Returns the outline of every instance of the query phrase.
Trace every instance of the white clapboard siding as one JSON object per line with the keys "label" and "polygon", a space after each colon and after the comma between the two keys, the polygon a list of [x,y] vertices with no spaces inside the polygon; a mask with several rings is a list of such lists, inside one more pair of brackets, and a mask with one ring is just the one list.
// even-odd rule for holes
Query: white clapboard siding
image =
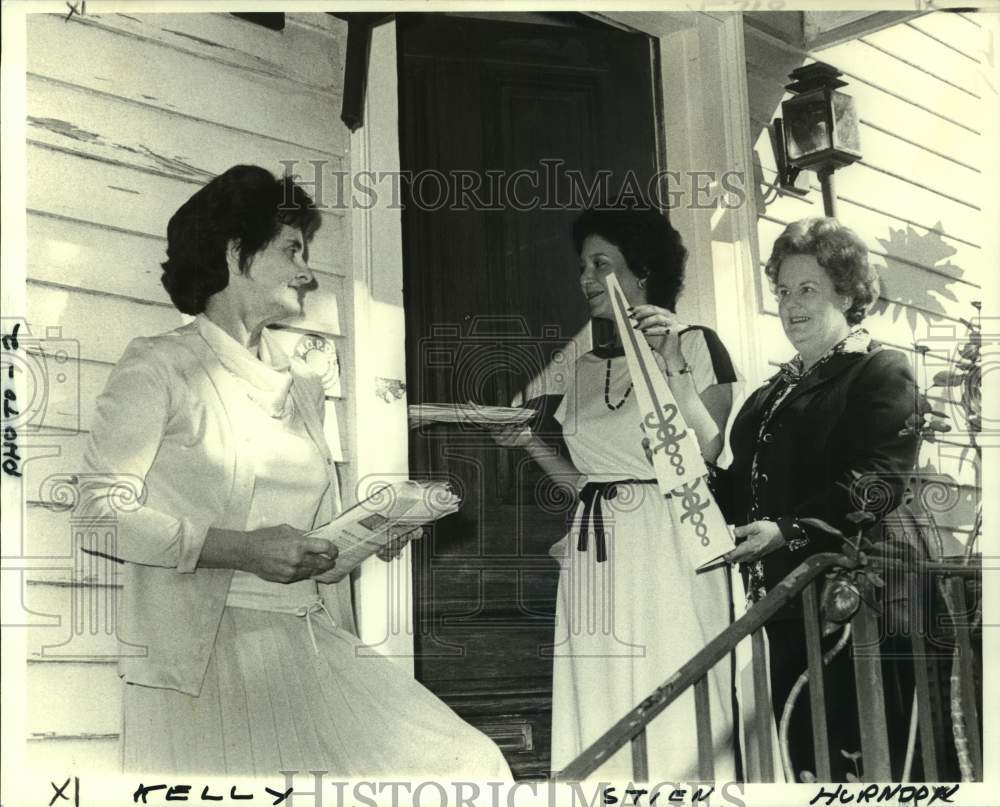
{"label": "white clapboard siding", "polygon": [[59,499],[52,499],[59,494],[50,490],[53,480],[75,474],[84,472],[83,456],[87,433],[49,430],[46,434],[35,439],[29,444],[24,446],[25,466],[25,498],[27,502],[41,501],[62,503]]}
{"label": "white clapboard siding", "polygon": [[[342,156],[347,144],[347,132],[339,118],[339,98],[306,86],[229,65],[132,36],[112,32],[72,21],[66,23],[60,15],[31,15],[27,28],[27,72],[39,75],[257,135]],[[231,25],[246,24],[234,18]]]}
{"label": "white clapboard siding", "polygon": [[[44,734],[29,737],[26,749],[26,764],[29,770],[48,770],[95,774],[120,772],[121,768],[119,739],[118,734],[108,735],[88,733],[84,735],[49,737]],[[81,803],[88,790],[82,784]],[[72,795],[72,785],[67,792]]]}
{"label": "white clapboard siding", "polygon": [[[862,206],[847,200],[839,200],[838,216],[846,224],[856,231],[872,250],[884,250],[883,241],[892,241],[893,231],[905,231],[908,238],[924,237],[927,242],[913,249],[920,256],[916,262],[977,286],[982,275],[984,256],[981,248],[958,239],[944,227],[940,219],[930,222],[909,220],[898,217],[895,209],[888,213],[875,211],[869,206]],[[771,220],[786,223],[805,217],[823,215],[822,203],[817,186],[806,200],[783,195],[767,205],[762,214]],[[773,238],[760,241],[760,248],[766,259],[773,242]],[[775,182],[775,176],[764,170],[765,180],[771,183]]]}
{"label": "white clapboard siding", "polygon": [[864,36],[863,41],[890,54],[898,60],[919,66],[917,75],[927,76],[930,81],[945,82],[967,96],[976,97],[978,65],[963,54],[908,25],[898,25]]}
{"label": "white clapboard siding", "polygon": [[[975,203],[976,198],[980,198],[981,172],[958,159],[944,157],[890,132],[862,122],[860,129],[862,152],[873,156],[864,160],[872,169],[907,179],[932,191],[962,202]],[[915,163],[921,165],[919,176],[913,176],[912,168]]]}
{"label": "white clapboard siding", "polygon": [[109,229],[82,222],[30,213],[27,218],[27,276],[32,279],[67,285],[166,304],[171,302],[160,281],[161,271],[160,264],[165,258],[166,239]]}
{"label": "white clapboard siding", "polygon": [[53,567],[68,567],[72,560],[71,509],[67,507],[45,506],[29,500],[25,511],[27,528],[26,535],[22,549],[25,555],[35,558],[51,559]]}
{"label": "white clapboard siding", "polygon": [[[37,625],[25,629],[28,658],[83,661],[114,660],[120,652],[114,609],[120,585],[74,585],[28,580],[23,587],[23,600],[25,607],[36,614],[57,616],[61,619],[57,625]],[[142,649],[131,648],[130,652],[142,655]]]}
{"label": "white clapboard siding", "polygon": [[301,83],[320,91],[339,95],[342,88],[342,53],[344,39],[332,25],[325,33],[300,21],[303,16],[331,18],[324,14],[296,15],[286,13],[286,25],[283,31],[273,31],[246,21],[235,21],[227,14],[143,14],[90,14],[76,18],[79,22],[194,55],[215,62],[240,68],[280,80]]}
{"label": "white clapboard siding", "polygon": [[[942,215],[944,204],[925,211],[917,211],[917,217],[906,215],[892,199],[880,195],[873,199],[855,199],[851,197],[842,197],[838,192],[838,216],[846,221],[853,220],[850,226],[864,227],[863,239],[870,239],[873,246],[878,243],[877,238],[887,238],[892,230],[909,224],[924,231],[935,232],[952,246],[959,250],[959,254],[951,261],[957,264],[960,257],[962,266],[982,265],[982,252],[979,241],[982,234],[967,233],[968,228],[956,227]],[[809,181],[811,194],[804,200],[781,194],[774,202],[767,204],[767,215],[782,220],[791,220],[811,215],[824,215],[819,183]],[[764,169],[765,180],[769,185],[776,180],[774,173]]]}
{"label": "white clapboard siding", "polygon": [[923,58],[920,53],[912,54],[911,63],[904,62],[877,48],[862,39],[841,44],[817,54],[818,58],[836,65],[843,71],[847,80],[873,84],[885,91],[935,113],[939,116],[969,130],[979,132],[983,120],[975,114],[975,108],[968,93],[953,86],[914,66]]}
{"label": "white clapboard siding", "polygon": [[[28,78],[27,99],[27,136],[29,141],[62,149],[100,160],[124,164],[201,184],[236,164],[257,164],[280,176],[288,169],[310,180],[316,175],[316,164],[331,177],[341,168],[342,158],[300,146],[294,146],[197,119],[170,114],[154,107],[140,106],[113,96],[97,96],[91,91],[33,76]],[[332,179],[325,186],[332,194],[336,187]],[[295,166],[285,166],[288,160],[295,160]]]}
{"label": "white clapboard siding", "polygon": [[972,62],[979,63],[981,56],[980,48],[983,43],[975,27],[960,15],[938,12],[918,17],[908,22],[907,26],[919,31],[925,36],[945,45]]}
{"label": "white clapboard siding", "polygon": [[114,364],[82,359],[75,363],[76,371],[65,372],[63,367],[45,356],[43,367],[46,384],[46,395],[44,406],[32,422],[40,424],[43,429],[59,429],[67,432],[88,430],[92,421],[97,396],[102,392]]}
{"label": "white clapboard siding", "polygon": [[837,176],[837,197],[861,206],[872,208],[876,212],[888,212],[910,221],[919,221],[933,211],[935,219],[942,222],[947,233],[970,243],[976,244],[983,234],[980,224],[981,209],[979,205],[963,204],[921,187],[916,183],[896,178],[875,170],[862,163],[857,163],[852,171],[845,171]]}
{"label": "white clapboard siding", "polygon": [[[949,156],[977,168],[981,167],[982,158],[979,150],[983,147],[981,135],[955,122],[945,115],[936,114],[927,104],[919,106],[882,88],[875,78],[869,83],[862,81],[852,81],[849,86],[849,94],[855,98],[859,119],[888,131],[898,132],[902,137],[915,140],[930,150]],[[831,54],[826,54],[836,65],[835,56]]]}
{"label": "white clapboard siding", "polygon": [[888,213],[903,220],[924,222],[929,218],[928,226],[939,220],[948,234],[970,243],[978,243],[982,236],[980,220],[981,211],[975,207],[960,203],[921,187],[917,183],[896,178],[875,170],[861,161],[836,174],[836,194],[838,199],[875,212]]}
{"label": "white clapboard siding", "polygon": [[90,293],[69,287],[63,288],[30,282],[27,286],[27,304],[29,319],[36,326],[59,325],[62,329],[62,337],[78,341],[82,358],[110,363],[117,362],[129,341],[136,336],[152,336],[175,328],[191,319],[168,305],[148,303],[126,298]]}
{"label": "white clapboard siding", "polygon": [[[27,151],[27,206],[29,210],[142,234],[163,237],[170,217],[199,187],[192,182],[136,170],[128,166],[101,162],[29,143]],[[331,266],[334,273],[344,275],[348,264],[346,259],[344,215],[325,211],[321,227],[314,237],[311,248],[320,267]]]}
{"label": "white clapboard siding", "polygon": [[66,735],[88,733],[114,734],[120,730],[121,686],[113,664],[41,662],[29,662],[27,669],[28,709],[28,727],[30,734],[53,731]]}
{"label": "white clapboard siding", "polygon": [[[983,257],[979,244],[981,233],[967,234],[974,236],[970,241],[948,227],[942,215],[944,205],[928,211],[917,211],[920,218],[909,218],[890,197],[880,194],[877,198],[857,200],[842,196],[838,193],[838,214],[846,223],[850,218],[852,226],[863,227],[862,237],[871,239],[869,246],[877,250],[879,238],[889,238],[892,230],[914,228],[923,233],[933,231],[948,246],[942,250],[948,254],[948,262],[965,270],[981,264]],[[819,183],[807,174],[808,183],[812,193],[804,198],[785,193],[772,199],[770,194],[766,205],[761,209],[768,217],[787,222],[808,216],[822,216],[823,208]],[[761,165],[766,190],[777,182],[777,173],[773,167],[770,145],[758,141],[757,154],[761,156]],[[953,221],[958,209],[953,206],[950,210]],[[978,216],[980,211],[970,211]]]}

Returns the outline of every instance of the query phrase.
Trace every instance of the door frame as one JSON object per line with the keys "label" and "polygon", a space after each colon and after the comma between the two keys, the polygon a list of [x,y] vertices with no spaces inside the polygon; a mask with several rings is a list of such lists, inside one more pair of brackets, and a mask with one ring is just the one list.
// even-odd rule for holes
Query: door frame
{"label": "door frame", "polygon": [[[755,208],[742,16],[739,12],[601,12],[590,17],[652,36],[659,42],[659,76],[654,75],[654,108],[663,112],[662,129],[656,140],[665,144],[670,169],[686,177],[697,171],[743,172],[745,196],[743,203],[731,209],[695,207],[689,182],[680,183],[679,205],[671,210],[671,220],[683,236],[689,251],[688,275],[678,314],[716,330],[750,383],[761,378],[765,371],[752,321],[756,307],[757,213]],[[408,473],[405,379],[405,316],[402,299],[403,266],[400,210],[375,207],[352,209],[353,323],[357,353],[350,372],[353,390],[350,450],[355,462],[351,484],[374,472]],[[389,20],[372,28],[363,126],[351,134],[351,172],[399,169],[398,76],[395,21]],[[358,588],[359,627],[362,640],[412,668],[413,644],[411,563],[409,549],[396,563],[379,565],[373,560],[363,568]],[[400,397],[385,405],[370,402],[380,380],[397,380]]]}
{"label": "door frame", "polygon": [[[351,474],[344,481],[351,491],[366,489],[376,478],[409,477],[403,279],[401,210],[391,205],[354,206],[350,215],[353,282],[350,296],[355,352],[349,375],[353,394],[349,414],[352,427],[350,440]],[[367,647],[394,659],[413,675],[413,602],[411,549],[409,545],[396,560],[388,564],[374,558],[365,561],[355,582],[355,603],[360,638]],[[368,171],[400,171],[397,86],[396,21],[389,19],[372,28],[362,125],[350,137],[350,161],[352,177]]]}
{"label": "door frame", "polygon": [[693,172],[712,171],[717,177],[730,170],[743,174],[744,203],[732,209],[696,207],[690,181],[681,181],[679,203],[671,212],[671,221],[682,235],[690,253],[685,288],[679,301],[678,314],[687,321],[699,322],[715,329],[752,387],[768,373],[753,323],[758,302],[755,279],[758,270],[757,215],[753,185],[753,165],[742,14],[738,12],[602,12],[599,16],[657,38],[660,48],[659,100],[663,111],[668,168],[688,178]]}

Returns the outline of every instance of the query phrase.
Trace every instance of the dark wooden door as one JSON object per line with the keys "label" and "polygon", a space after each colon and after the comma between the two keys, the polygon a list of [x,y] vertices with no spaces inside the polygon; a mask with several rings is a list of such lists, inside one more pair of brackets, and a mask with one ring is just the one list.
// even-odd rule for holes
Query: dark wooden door
{"label": "dark wooden door", "polygon": [[[611,29],[523,23],[428,14],[397,17],[400,73],[400,137],[403,167],[414,179],[403,191],[404,277],[407,324],[408,396],[411,403],[472,401],[504,405],[513,400],[587,322],[587,310],[578,287],[579,271],[570,236],[574,183],[582,199],[604,172],[613,196],[631,171],[643,185],[657,169],[649,39]],[[417,677],[467,719],[498,739],[518,777],[548,774],[551,661],[544,649],[552,640],[557,567],[546,551],[564,533],[570,502],[558,498],[523,452],[499,450],[483,432],[455,427],[436,427],[412,434],[410,450],[413,473],[453,479],[463,498],[461,512],[440,522],[414,553]]]}

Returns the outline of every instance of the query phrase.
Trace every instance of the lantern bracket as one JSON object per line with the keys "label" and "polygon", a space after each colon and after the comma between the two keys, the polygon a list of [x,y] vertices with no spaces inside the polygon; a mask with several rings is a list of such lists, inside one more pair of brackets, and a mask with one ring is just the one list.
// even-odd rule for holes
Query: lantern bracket
{"label": "lantern bracket", "polygon": [[808,179],[802,173],[802,169],[789,163],[787,157],[783,121],[781,117],[776,117],[769,128],[772,151],[776,163],[778,186],[782,191],[801,197],[809,195]]}

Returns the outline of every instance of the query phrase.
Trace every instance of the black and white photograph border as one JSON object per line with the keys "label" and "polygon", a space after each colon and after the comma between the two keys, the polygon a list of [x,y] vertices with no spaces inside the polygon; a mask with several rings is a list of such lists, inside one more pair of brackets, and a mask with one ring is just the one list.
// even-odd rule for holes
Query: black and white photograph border
{"label": "black and white photograph border", "polygon": [[[999,569],[1000,484],[1000,320],[1000,2],[777,0],[592,2],[229,0],[4,0],[2,36],[2,510],[2,805],[248,804],[329,805],[667,805],[997,804],[1000,791],[1000,687],[985,671],[1000,668]],[[484,766],[422,777],[384,765],[377,770],[185,771],[176,747],[158,770],[137,770],[124,740],[123,693],[162,649],[196,644],[121,635],[125,567],[165,593],[198,526],[179,511],[173,561],[133,559],[117,540],[157,496],[141,472],[97,473],[93,430],[141,436],[129,417],[108,415],[118,374],[169,330],[226,340],[201,309],[187,311],[167,277],[168,224],[188,199],[237,165],[266,168],[295,209],[289,176],[314,202],[306,216],[272,219],[261,249],[229,258],[236,277],[301,225],[290,313],[268,317],[258,358],[284,355],[305,373],[315,413],[293,387],[288,401],[329,470],[320,509],[291,531],[300,542],[327,507],[382,507],[386,486],[410,479],[445,482],[462,506],[366,560],[340,583],[320,583],[316,603],[246,621],[261,630],[294,613],[302,653],[339,653],[387,693],[374,725],[399,707],[428,722],[447,715],[438,739],[484,759],[499,747],[509,771]],[[839,237],[862,242],[878,278],[867,298],[856,283],[845,301],[863,305],[863,333],[905,363],[916,411],[895,435],[914,451],[905,478],[875,469],[845,488],[851,531],[805,513],[777,520],[778,552],[800,557],[814,582],[769,583],[767,564],[710,568],[730,597],[721,619],[755,626],[735,649],[698,598],[691,556],[626,559],[648,546],[630,541],[652,495],[672,542],[710,506],[749,547],[761,534],[758,493],[784,469],[753,448],[752,472],[739,446],[780,441],[781,399],[751,424],[756,390],[772,382],[803,403],[794,449],[838,452],[893,407],[884,398],[839,441],[822,442],[827,399],[810,398],[790,324],[779,249],[799,220],[836,217]],[[828,715],[829,738],[770,721],[768,676],[781,652],[764,622],[793,599],[814,616],[801,663],[847,670],[859,746],[827,749],[840,783],[794,763],[838,737],[836,707]],[[644,301],[634,312],[677,404],[640,422],[637,359],[620,349],[598,285],[593,243],[608,244]],[[563,459],[585,444],[584,365],[599,361],[603,416],[635,408],[638,467],[589,482]],[[704,473],[708,501],[687,488],[666,506],[653,482],[659,450],[678,466],[685,448],[670,415],[679,410],[695,455],[716,415],[703,391],[726,387],[728,396]],[[652,206],[681,248],[675,286],[652,306],[655,275],[634,269],[647,244],[614,217]],[[661,625],[636,633],[624,609],[644,600],[665,603]],[[450,424],[419,418],[415,404],[472,404]],[[823,701],[803,676],[787,693],[801,715]],[[586,738],[563,743],[570,689]],[[535,409],[527,432],[500,424],[511,406]],[[145,724],[139,731],[166,750],[185,735]],[[666,746],[690,764],[683,779],[654,758]],[[638,658],[657,665],[656,678],[623,683]],[[745,465],[753,503],[725,493]],[[401,750],[437,735],[394,727]],[[223,617],[218,641],[238,641],[237,620]],[[263,652],[292,668],[305,657],[266,647]],[[233,455],[266,449],[249,432]],[[253,575],[238,571],[244,613]]]}

